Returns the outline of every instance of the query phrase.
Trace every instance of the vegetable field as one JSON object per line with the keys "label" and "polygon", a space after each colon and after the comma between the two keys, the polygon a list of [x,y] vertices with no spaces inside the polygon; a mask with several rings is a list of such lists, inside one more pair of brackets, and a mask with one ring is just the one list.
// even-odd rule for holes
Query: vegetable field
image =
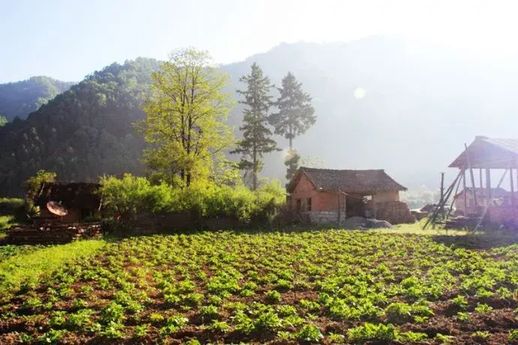
{"label": "vegetable field", "polygon": [[[448,239],[426,235],[332,230],[325,231],[252,233],[226,232],[202,232],[187,234],[134,237],[105,244],[90,255],[65,264],[52,274],[43,275],[38,283],[28,282],[5,290],[1,298],[0,313],[0,343],[187,343],[326,343],[369,344],[392,343],[429,344],[518,344],[518,245],[502,243],[478,248],[461,239]],[[14,259],[17,253],[0,256],[0,262]],[[0,271],[0,280],[6,280],[6,271]]]}

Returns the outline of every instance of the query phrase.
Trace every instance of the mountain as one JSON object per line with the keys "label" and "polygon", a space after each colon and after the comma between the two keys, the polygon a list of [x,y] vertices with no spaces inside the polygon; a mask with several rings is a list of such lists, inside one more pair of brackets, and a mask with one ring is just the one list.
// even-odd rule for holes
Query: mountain
{"label": "mountain", "polygon": [[16,116],[21,119],[25,119],[29,113],[36,111],[39,107],[55,97],[59,94],[69,89],[75,83],[69,82],[65,82],[42,76],[35,76],[27,80],[10,83],[0,84],[0,115],[6,117],[8,121],[12,121]]}
{"label": "mountain", "polygon": [[[247,72],[252,62],[257,62],[276,85],[280,85],[280,80],[288,70],[292,72],[312,96],[317,118],[316,124],[305,134],[294,141],[294,145],[309,164],[332,168],[368,169],[383,168],[399,182],[411,189],[421,188],[424,184],[429,188],[438,188],[441,171],[447,171],[447,178],[455,174],[448,165],[476,135],[500,137],[516,137],[518,132],[516,92],[518,85],[518,63],[513,60],[490,60],[482,57],[466,55],[424,42],[412,44],[390,37],[371,37],[352,42],[322,44],[312,43],[282,44],[265,53],[252,56],[245,61],[223,67],[231,74],[234,85],[238,85],[238,77]],[[264,171],[265,175],[283,177],[282,163],[284,151],[270,156]],[[286,147],[287,143],[280,139],[281,146]]]}
{"label": "mountain", "polygon": [[[238,78],[248,72],[252,62],[257,62],[277,86],[288,71],[292,72],[312,96],[317,118],[316,124],[305,134],[295,139],[294,144],[306,165],[354,169],[383,168],[400,183],[411,189],[437,187],[441,171],[448,171],[447,166],[476,135],[500,137],[516,137],[518,123],[515,119],[518,109],[515,93],[518,85],[518,64],[514,61],[490,61],[479,57],[463,56],[430,44],[410,45],[398,39],[383,37],[371,37],[347,43],[304,43],[282,44],[266,52],[252,56],[244,61],[222,66],[231,78],[230,93],[243,88]],[[97,176],[106,173],[116,174],[126,171],[137,173],[144,171],[139,159],[143,145],[141,137],[135,132],[132,123],[145,116],[139,108],[149,82],[149,73],[159,65],[156,60],[138,59],[121,65],[115,64],[95,73],[52,100],[24,120],[15,121],[0,129],[0,194],[20,194],[22,180],[41,168],[57,171],[63,180],[95,180]],[[268,155],[263,175],[284,178],[283,151]],[[237,133],[242,116],[238,105],[229,118]],[[288,143],[277,137],[280,147],[285,148]]]}
{"label": "mountain", "polygon": [[121,65],[115,63],[89,76],[79,83],[42,106],[38,111],[31,113],[26,120],[16,120],[0,128],[0,189],[0,195],[20,195],[23,181],[40,169],[54,170],[61,179],[75,181],[96,181],[98,176],[105,174],[120,174],[127,171],[142,173],[143,169],[140,157],[144,141],[134,128],[133,123],[145,116],[140,108],[149,88],[151,72],[158,68],[158,60],[140,58]]}

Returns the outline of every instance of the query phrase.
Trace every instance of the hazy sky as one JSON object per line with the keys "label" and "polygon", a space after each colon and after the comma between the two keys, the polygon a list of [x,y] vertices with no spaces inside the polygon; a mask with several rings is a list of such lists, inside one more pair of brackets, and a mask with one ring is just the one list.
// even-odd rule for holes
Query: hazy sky
{"label": "hazy sky", "polygon": [[139,0],[0,0],[0,82],[22,80],[34,75],[46,75],[63,80],[77,81],[89,73],[113,62],[143,56],[164,59],[172,49],[191,46],[208,50],[217,62],[226,63],[241,60],[252,54],[265,51],[281,42],[310,41],[316,42],[349,41],[371,35],[398,35],[410,41],[424,41],[450,47],[478,57],[508,57],[517,54],[518,22],[515,18],[518,10],[518,1],[433,0],[427,1],[347,0],[273,0],[269,1],[235,0]]}

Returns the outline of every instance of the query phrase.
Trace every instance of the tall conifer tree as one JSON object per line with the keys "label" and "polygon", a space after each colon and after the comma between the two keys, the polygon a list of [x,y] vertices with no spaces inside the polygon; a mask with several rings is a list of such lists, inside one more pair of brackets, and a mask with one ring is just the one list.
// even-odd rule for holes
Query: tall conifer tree
{"label": "tall conifer tree", "polygon": [[289,72],[282,80],[282,87],[278,89],[281,94],[275,104],[278,108],[279,112],[272,114],[269,118],[269,122],[274,128],[276,134],[281,135],[289,140],[289,149],[287,158],[284,162],[287,167],[287,179],[289,180],[297,169],[300,156],[293,148],[293,139],[298,136],[306,132],[316,121],[315,111],[311,104],[311,99],[310,95],[302,90],[302,84],[296,80],[293,74]]}
{"label": "tall conifer tree", "polygon": [[276,142],[272,138],[273,134],[268,125],[269,110],[272,104],[270,91],[273,87],[268,77],[264,75],[260,67],[255,63],[251,65],[251,73],[242,77],[241,76],[240,81],[246,83],[246,89],[237,91],[245,97],[240,103],[245,105],[244,111],[243,124],[240,129],[243,133],[243,139],[238,142],[238,146],[232,153],[241,154],[240,168],[246,171],[246,175],[251,174],[251,185],[253,190],[257,189],[258,181],[258,175],[262,168],[263,164],[262,159],[264,154],[277,150]]}

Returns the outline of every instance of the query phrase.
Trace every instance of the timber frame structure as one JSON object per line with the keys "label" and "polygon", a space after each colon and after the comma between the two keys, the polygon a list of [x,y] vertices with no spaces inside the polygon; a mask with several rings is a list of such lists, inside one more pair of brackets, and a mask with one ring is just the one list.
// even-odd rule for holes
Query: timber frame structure
{"label": "timber frame structure", "polygon": [[[460,196],[463,200],[456,200],[464,205],[465,215],[478,219],[474,230],[478,229],[483,222],[489,224],[511,228],[518,228],[518,201],[516,188],[518,183],[518,139],[501,139],[478,136],[469,146],[465,145],[464,151],[448,166],[452,168],[458,168],[459,172],[451,184],[445,191],[441,188],[441,198],[433,213],[424,227],[425,228],[430,224],[434,225],[442,219],[448,219],[452,211],[455,198]],[[504,181],[508,181],[510,191],[507,198],[500,195],[493,195],[495,190],[500,189]],[[491,178],[498,172],[502,173],[496,185],[491,186],[496,180]],[[468,203],[467,196],[470,192],[473,200]],[[458,193],[461,186],[464,193]],[[454,200],[450,203],[448,202],[450,198]]]}

